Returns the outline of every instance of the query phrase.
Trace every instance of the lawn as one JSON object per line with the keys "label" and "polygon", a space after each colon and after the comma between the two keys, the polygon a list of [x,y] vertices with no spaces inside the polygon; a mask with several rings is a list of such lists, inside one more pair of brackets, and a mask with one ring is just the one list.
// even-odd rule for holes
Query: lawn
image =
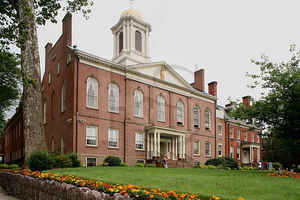
{"label": "lawn", "polygon": [[241,196],[245,198],[245,200],[300,200],[300,179],[275,177],[268,177],[265,172],[249,171],[230,171],[211,169],[200,169],[196,168],[188,169],[181,169],[147,168],[125,167],[91,167],[87,168],[82,168],[60,169],[51,170],[51,172],[66,175],[74,175],[96,180],[100,180],[108,183],[131,184],[143,186],[147,187],[160,188],[163,190],[177,190],[183,192],[198,193],[204,196],[218,195],[221,199],[236,200]]}

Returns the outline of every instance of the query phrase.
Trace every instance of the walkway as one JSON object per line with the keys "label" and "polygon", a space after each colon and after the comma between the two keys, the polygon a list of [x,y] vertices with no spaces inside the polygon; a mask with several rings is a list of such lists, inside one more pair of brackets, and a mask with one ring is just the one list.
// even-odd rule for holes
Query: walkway
{"label": "walkway", "polygon": [[19,200],[17,198],[10,196],[7,195],[5,191],[4,191],[2,187],[0,187],[0,200]]}

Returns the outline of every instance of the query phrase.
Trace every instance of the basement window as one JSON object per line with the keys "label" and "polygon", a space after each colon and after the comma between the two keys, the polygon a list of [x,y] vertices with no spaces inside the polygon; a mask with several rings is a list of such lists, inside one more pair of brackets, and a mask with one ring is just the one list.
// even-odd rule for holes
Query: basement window
{"label": "basement window", "polygon": [[86,161],[86,165],[87,167],[96,166],[97,160],[95,157],[87,157]]}

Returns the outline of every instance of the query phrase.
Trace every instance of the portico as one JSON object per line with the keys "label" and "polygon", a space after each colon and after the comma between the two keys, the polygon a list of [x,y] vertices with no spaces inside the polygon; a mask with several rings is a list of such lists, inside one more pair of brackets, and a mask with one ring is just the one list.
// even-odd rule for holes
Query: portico
{"label": "portico", "polygon": [[242,163],[245,164],[249,164],[253,163],[261,161],[260,160],[260,148],[259,144],[251,142],[243,142],[242,145]]}
{"label": "portico", "polygon": [[155,126],[151,126],[146,129],[146,139],[147,143],[146,147],[147,153],[147,158],[148,160],[159,157],[166,156],[170,159],[172,160],[183,159],[185,158],[185,131]]}

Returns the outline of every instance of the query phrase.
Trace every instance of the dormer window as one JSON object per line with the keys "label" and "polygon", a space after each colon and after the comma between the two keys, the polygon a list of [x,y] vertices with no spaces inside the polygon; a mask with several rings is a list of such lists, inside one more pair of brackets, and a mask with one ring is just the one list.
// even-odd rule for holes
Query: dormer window
{"label": "dormer window", "polygon": [[123,49],[123,32],[120,32],[119,37],[119,54]]}
{"label": "dormer window", "polygon": [[136,51],[141,52],[142,52],[142,35],[140,31],[136,31],[135,34],[135,47]]}

